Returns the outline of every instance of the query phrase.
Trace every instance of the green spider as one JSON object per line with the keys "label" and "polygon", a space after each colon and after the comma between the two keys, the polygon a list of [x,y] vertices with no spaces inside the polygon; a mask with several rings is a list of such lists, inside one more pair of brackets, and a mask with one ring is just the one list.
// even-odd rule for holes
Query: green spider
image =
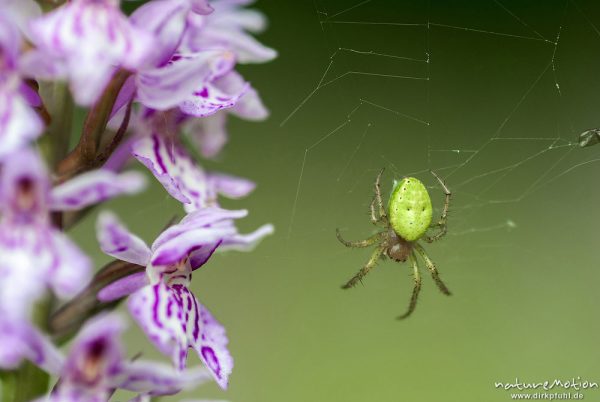
{"label": "green spider", "polygon": [[[415,309],[421,286],[420,274],[415,251],[422,258],[440,291],[446,295],[452,294],[440,278],[436,266],[428,256],[425,250],[417,241],[423,237],[426,242],[431,243],[443,237],[447,232],[447,218],[451,195],[450,191],[438,175],[432,171],[433,176],[438,180],[445,194],[445,200],[441,216],[438,222],[432,225],[432,206],[429,194],[422,182],[415,178],[409,177],[403,178],[400,182],[394,181],[394,185],[389,201],[387,214],[383,205],[380,187],[380,182],[384,169],[382,169],[375,182],[375,195],[370,206],[371,222],[376,225],[383,226],[384,230],[364,240],[358,241],[347,241],[342,238],[339,229],[335,229],[338,240],[347,247],[356,248],[364,248],[377,244],[377,247],[368,261],[359,272],[341,288],[346,289],[352,288],[377,265],[378,260],[387,257],[398,262],[404,262],[409,259],[412,266],[415,284],[407,312],[398,318],[403,319],[409,316]],[[432,228],[437,228],[437,233],[427,237],[426,232]]]}

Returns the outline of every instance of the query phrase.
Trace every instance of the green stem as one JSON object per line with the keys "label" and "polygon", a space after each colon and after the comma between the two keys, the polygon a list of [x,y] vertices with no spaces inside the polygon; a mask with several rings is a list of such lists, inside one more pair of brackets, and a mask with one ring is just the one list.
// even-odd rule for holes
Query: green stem
{"label": "green stem", "polygon": [[47,139],[49,142],[49,161],[51,165],[55,167],[68,153],[72,131],[73,116],[74,110],[74,102],[66,83],[60,82],[53,85],[52,102],[53,108],[50,112],[53,118],[47,132]]}
{"label": "green stem", "polygon": [[105,89],[101,97],[89,111],[84,121],[81,135],[78,143],[72,151],[59,163],[58,168],[59,181],[61,182],[82,172],[93,168],[98,155],[99,149],[108,121],[112,108],[123,85],[131,73],[124,70],[119,70],[115,74]]}

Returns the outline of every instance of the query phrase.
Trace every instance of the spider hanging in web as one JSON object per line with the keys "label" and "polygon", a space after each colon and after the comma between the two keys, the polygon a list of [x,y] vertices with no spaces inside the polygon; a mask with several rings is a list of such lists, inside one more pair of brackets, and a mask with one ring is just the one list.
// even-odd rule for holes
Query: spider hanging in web
{"label": "spider hanging in web", "polygon": [[[387,257],[398,262],[404,262],[408,259],[412,265],[414,280],[414,286],[408,309],[399,319],[403,319],[409,316],[415,309],[421,286],[421,281],[416,253],[422,258],[440,291],[446,295],[452,294],[440,278],[436,266],[427,254],[425,250],[417,241],[422,238],[427,242],[431,243],[443,237],[447,232],[447,217],[450,203],[451,193],[440,177],[432,171],[433,176],[438,180],[445,194],[445,200],[441,216],[438,222],[432,225],[432,206],[429,194],[422,182],[415,178],[409,177],[404,178],[400,181],[395,181],[389,200],[387,213],[384,207],[381,195],[380,182],[384,169],[378,174],[374,188],[375,194],[370,206],[371,222],[384,228],[384,230],[364,240],[356,241],[348,241],[343,239],[338,228],[336,234],[339,241],[346,246],[352,248],[363,248],[376,245],[375,250],[368,261],[359,272],[341,288],[348,289],[353,287],[376,266],[378,260]],[[428,229],[437,229],[435,233],[429,236],[427,234]]]}

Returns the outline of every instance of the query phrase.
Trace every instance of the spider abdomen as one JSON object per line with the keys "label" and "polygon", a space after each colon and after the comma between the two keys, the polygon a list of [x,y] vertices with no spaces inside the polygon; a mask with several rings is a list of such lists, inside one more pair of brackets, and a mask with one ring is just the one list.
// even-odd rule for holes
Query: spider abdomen
{"label": "spider abdomen", "polygon": [[419,239],[425,234],[431,223],[432,215],[432,206],[430,197],[426,188],[421,181],[415,178],[407,177],[398,182],[394,181],[394,186],[389,200],[388,209],[390,224],[392,228],[399,236],[408,241],[414,241]]}

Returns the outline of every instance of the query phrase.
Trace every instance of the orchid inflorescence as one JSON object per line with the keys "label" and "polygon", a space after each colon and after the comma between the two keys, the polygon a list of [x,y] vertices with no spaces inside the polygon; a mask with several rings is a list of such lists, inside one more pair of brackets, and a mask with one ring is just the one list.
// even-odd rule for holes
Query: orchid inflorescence
{"label": "orchid inflorescence", "polygon": [[[120,0],[80,0],[60,1],[0,0],[0,364],[1,394],[10,401],[109,401],[118,389],[133,391],[135,401],[150,400],[153,396],[174,394],[212,380],[225,390],[234,365],[224,328],[190,290],[193,271],[206,264],[215,252],[229,249],[249,250],[274,229],[269,223],[248,234],[239,233],[235,221],[248,215],[246,210],[226,210],[219,206],[218,197],[242,198],[256,187],[251,180],[202,169],[192,154],[213,159],[228,140],[226,125],[230,114],[249,120],[262,120],[269,114],[255,89],[235,70],[236,63],[264,63],[276,57],[276,52],[258,42],[251,34],[264,30],[266,20],[260,12],[246,8],[252,0],[149,0],[128,16],[121,10]],[[114,212],[101,210],[96,223],[98,244],[103,252],[117,259],[92,276],[93,262],[69,237],[65,231],[105,200],[142,191],[146,184],[145,175],[138,171],[123,171],[133,159],[142,163],[173,198],[182,204],[185,215],[178,223],[167,225],[150,246],[130,232]],[[159,351],[169,357],[162,363],[127,355],[120,339],[127,326],[125,318],[111,309],[123,299],[132,317]],[[75,105],[87,110],[77,145],[69,147]],[[203,364],[187,364],[189,348],[194,350]],[[73,339],[65,356],[61,343]],[[59,379],[50,385],[49,376]]]}

